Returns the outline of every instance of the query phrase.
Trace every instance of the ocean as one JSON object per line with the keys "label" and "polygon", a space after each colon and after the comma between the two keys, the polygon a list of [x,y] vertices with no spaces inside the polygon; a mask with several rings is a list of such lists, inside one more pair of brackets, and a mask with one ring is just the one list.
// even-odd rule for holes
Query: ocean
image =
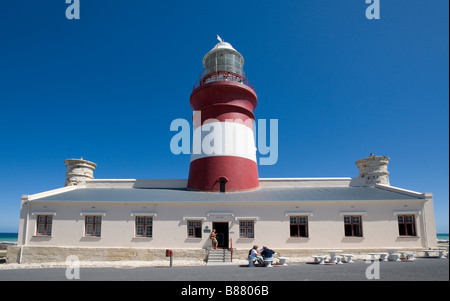
{"label": "ocean", "polygon": [[[0,233],[0,244],[3,243],[17,243],[18,233]],[[442,241],[449,241],[449,233],[438,233],[437,236],[437,240]]]}
{"label": "ocean", "polygon": [[438,241],[447,241],[448,243],[449,239],[449,233],[438,233],[437,236]]}
{"label": "ocean", "polygon": [[18,233],[0,233],[0,244],[2,243],[6,243],[10,244],[11,243],[17,243]]}

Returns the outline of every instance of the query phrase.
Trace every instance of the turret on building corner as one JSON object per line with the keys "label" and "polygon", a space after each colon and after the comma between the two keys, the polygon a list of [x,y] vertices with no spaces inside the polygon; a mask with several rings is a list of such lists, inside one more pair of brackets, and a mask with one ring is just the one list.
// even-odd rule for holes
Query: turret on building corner
{"label": "turret on building corner", "polygon": [[85,184],[87,180],[94,179],[93,173],[97,165],[95,163],[81,159],[68,159],[64,161],[67,169],[66,176],[65,186],[74,186],[82,184]]}
{"label": "turret on building corner", "polygon": [[390,185],[389,177],[388,176],[389,174],[387,166],[390,160],[390,157],[380,156],[376,156],[371,153],[369,157],[359,160],[355,163],[359,169],[359,178],[365,179],[367,185],[375,185],[377,184]]}

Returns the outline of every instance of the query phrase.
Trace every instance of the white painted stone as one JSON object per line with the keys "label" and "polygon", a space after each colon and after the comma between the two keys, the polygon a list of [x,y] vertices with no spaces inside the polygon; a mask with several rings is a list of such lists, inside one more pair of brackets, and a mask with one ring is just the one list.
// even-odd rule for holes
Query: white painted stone
{"label": "white painted stone", "polygon": [[68,159],[63,162],[66,164],[67,171],[66,176],[65,186],[74,186],[76,185],[85,184],[87,180],[93,179],[93,173],[97,165],[95,163],[81,159]]}
{"label": "white painted stone", "polygon": [[363,178],[366,180],[366,184],[371,185],[379,184],[390,185],[388,174],[389,174],[387,167],[389,162],[390,158],[383,156],[376,156],[370,153],[370,156],[366,158],[359,160],[355,163],[359,169],[359,178]]}

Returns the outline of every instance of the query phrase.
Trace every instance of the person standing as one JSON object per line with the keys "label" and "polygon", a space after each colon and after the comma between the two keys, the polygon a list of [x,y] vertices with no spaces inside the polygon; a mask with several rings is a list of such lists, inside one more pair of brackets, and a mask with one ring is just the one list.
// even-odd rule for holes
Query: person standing
{"label": "person standing", "polygon": [[212,247],[213,249],[217,249],[218,242],[217,239],[217,234],[215,229],[213,229],[211,234],[210,237],[210,238],[212,242]]}

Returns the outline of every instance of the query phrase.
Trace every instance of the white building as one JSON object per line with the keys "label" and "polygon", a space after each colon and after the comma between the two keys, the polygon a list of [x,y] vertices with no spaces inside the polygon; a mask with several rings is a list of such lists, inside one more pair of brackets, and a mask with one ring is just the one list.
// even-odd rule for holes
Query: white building
{"label": "white building", "polygon": [[8,260],[25,262],[44,261],[64,261],[67,255],[76,255],[85,260],[147,260],[164,258],[166,249],[173,249],[177,257],[205,259],[211,246],[209,235],[211,229],[216,229],[219,234],[219,246],[234,249],[234,257],[243,258],[253,245],[268,245],[279,253],[291,256],[314,253],[324,249],[340,249],[351,252],[366,252],[393,247],[415,250],[436,246],[436,237],[432,195],[428,193],[419,193],[390,186],[387,177],[387,163],[390,158],[371,156],[357,162],[361,172],[358,178],[260,179],[260,188],[252,191],[228,193],[217,193],[190,191],[186,189],[187,180],[112,180],[92,179],[94,164],[85,160],[69,160],[66,187],[37,194],[22,196],[18,246],[8,249]]}

